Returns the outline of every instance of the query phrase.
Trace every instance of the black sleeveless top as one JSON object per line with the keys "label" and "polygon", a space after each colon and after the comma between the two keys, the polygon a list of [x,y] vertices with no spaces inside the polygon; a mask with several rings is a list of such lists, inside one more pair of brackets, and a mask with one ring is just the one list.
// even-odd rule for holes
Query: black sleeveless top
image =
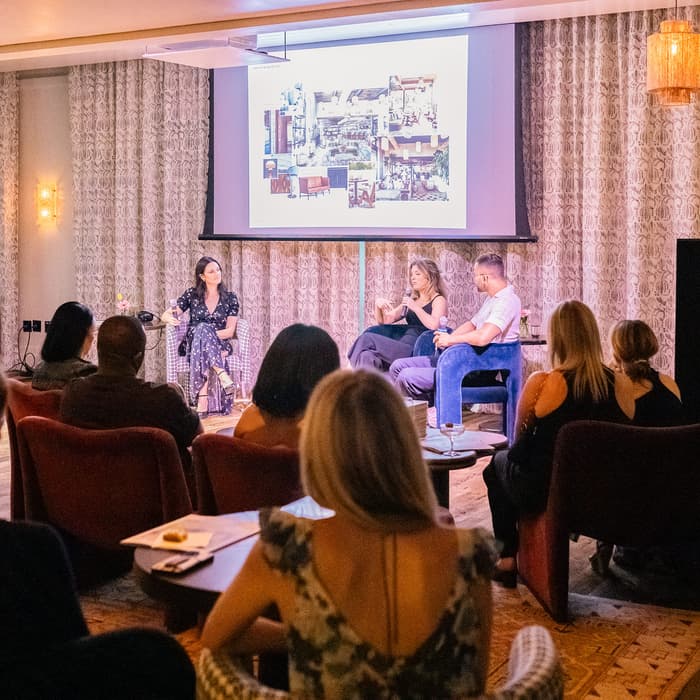
{"label": "black sleeveless top", "polygon": [[573,372],[561,372],[567,384],[567,396],[561,405],[550,413],[536,420],[534,427],[527,435],[520,436],[509,452],[509,459],[519,465],[519,475],[524,490],[528,495],[528,503],[523,504],[525,510],[536,512],[544,508],[549,488],[555,441],[560,428],[567,423],[577,420],[596,420],[629,423],[629,419],[618,405],[614,392],[615,382],[614,373],[611,369],[604,367],[607,383],[607,393],[600,402],[594,402],[591,397],[575,400],[573,390]]}
{"label": "black sleeveless top", "polygon": [[685,421],[683,406],[679,398],[662,383],[658,372],[652,369],[651,374],[648,378],[652,385],[652,390],[635,400],[635,412],[633,423],[640,426],[654,426],[658,427],[682,425]]}
{"label": "black sleeveless top", "polygon": [[[421,322],[417,314],[413,311],[409,310],[405,317],[407,325],[411,327],[415,327],[417,330],[417,335],[429,329]],[[421,309],[428,314],[432,314],[432,302],[441,294],[437,294]]]}

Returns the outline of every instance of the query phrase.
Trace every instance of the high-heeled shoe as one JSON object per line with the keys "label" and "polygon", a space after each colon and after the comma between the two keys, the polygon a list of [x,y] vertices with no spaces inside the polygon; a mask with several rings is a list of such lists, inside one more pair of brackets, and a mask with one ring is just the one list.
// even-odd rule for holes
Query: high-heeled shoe
{"label": "high-heeled shoe", "polygon": [[234,394],[236,387],[234,382],[228,373],[222,368],[220,369],[216,369],[215,372],[219,379],[222,388],[226,395],[230,395]]}

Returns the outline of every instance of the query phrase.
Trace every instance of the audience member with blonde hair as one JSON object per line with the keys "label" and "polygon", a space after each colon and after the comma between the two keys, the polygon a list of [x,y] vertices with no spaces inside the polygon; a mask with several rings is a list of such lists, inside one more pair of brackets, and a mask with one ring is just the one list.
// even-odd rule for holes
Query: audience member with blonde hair
{"label": "audience member with blonde hair", "polygon": [[435,261],[425,258],[416,258],[410,262],[408,272],[410,292],[405,295],[396,307],[387,298],[379,297],[375,300],[375,317],[378,324],[367,329],[356,339],[348,353],[351,366],[355,368],[372,368],[385,372],[394,360],[411,356],[416,339],[426,330],[435,330],[439,327],[440,318],[447,315],[447,302],[439,269]]}
{"label": "audience member with blonde hair", "polygon": [[516,555],[518,547],[517,521],[520,514],[541,512],[546,504],[555,442],[558,431],[565,424],[574,420],[588,419],[626,422],[634,416],[634,402],[631,383],[623,374],[615,373],[604,365],[598,325],[590,309],[580,301],[571,300],[561,303],[550,316],[548,338],[552,371],[533,373],[525,383],[518,406],[517,419],[519,433],[513,448],[498,453],[484,471],[495,536],[504,546],[493,578],[509,588],[516,585]]}
{"label": "audience member with blonde hair", "polygon": [[[371,371],[337,371],[322,380],[311,397],[301,434],[301,465],[304,490],[320,504],[334,511],[334,516],[323,520],[301,519],[274,509],[264,521],[261,536],[237,578],[220,598],[206,622],[202,636],[203,646],[242,654],[288,650],[290,661],[290,690],[293,697],[470,697],[484,692],[491,627],[491,594],[489,578],[494,554],[490,537],[481,531],[446,528],[436,522],[436,500],[411,420],[400,397],[383,377]],[[259,617],[274,602],[278,607],[282,623]]]}

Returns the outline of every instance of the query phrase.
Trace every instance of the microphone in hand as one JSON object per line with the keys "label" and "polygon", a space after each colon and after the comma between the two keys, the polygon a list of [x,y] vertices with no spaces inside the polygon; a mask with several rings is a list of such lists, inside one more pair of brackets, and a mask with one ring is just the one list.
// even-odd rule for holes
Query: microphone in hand
{"label": "microphone in hand", "polygon": [[[408,308],[407,304],[403,304],[402,307],[401,318],[405,318],[407,314]],[[406,288],[404,296],[408,297],[412,294],[412,289],[410,288]]]}

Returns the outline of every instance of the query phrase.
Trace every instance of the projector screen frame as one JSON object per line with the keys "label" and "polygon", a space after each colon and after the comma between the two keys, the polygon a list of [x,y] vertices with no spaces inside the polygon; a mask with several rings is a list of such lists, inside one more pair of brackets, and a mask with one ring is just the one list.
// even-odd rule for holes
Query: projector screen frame
{"label": "projector screen frame", "polygon": [[[234,234],[214,233],[215,125],[215,89],[214,70],[210,70],[208,176],[204,227],[199,240],[254,240],[283,241],[302,240],[325,241],[407,242],[414,241],[477,242],[503,242],[508,243],[535,242],[539,239],[531,233],[526,207],[522,127],[520,57],[523,25],[513,24],[514,52],[513,78],[514,84],[513,107],[514,113],[514,201],[515,233],[498,235],[468,233],[460,229],[452,229],[443,239],[436,233],[427,236],[424,229],[411,230],[403,228],[392,234],[390,227],[373,229],[356,229],[333,227],[311,229],[304,227],[289,228],[287,232],[281,232],[277,229],[250,229]],[[461,29],[405,35],[347,40],[294,46],[293,49],[309,49],[330,47],[334,45],[360,44],[443,36],[452,36],[465,33],[467,29]],[[246,193],[248,188],[247,151],[244,169]],[[247,95],[245,101],[246,119],[249,119]],[[446,231],[436,227],[435,232]]]}

